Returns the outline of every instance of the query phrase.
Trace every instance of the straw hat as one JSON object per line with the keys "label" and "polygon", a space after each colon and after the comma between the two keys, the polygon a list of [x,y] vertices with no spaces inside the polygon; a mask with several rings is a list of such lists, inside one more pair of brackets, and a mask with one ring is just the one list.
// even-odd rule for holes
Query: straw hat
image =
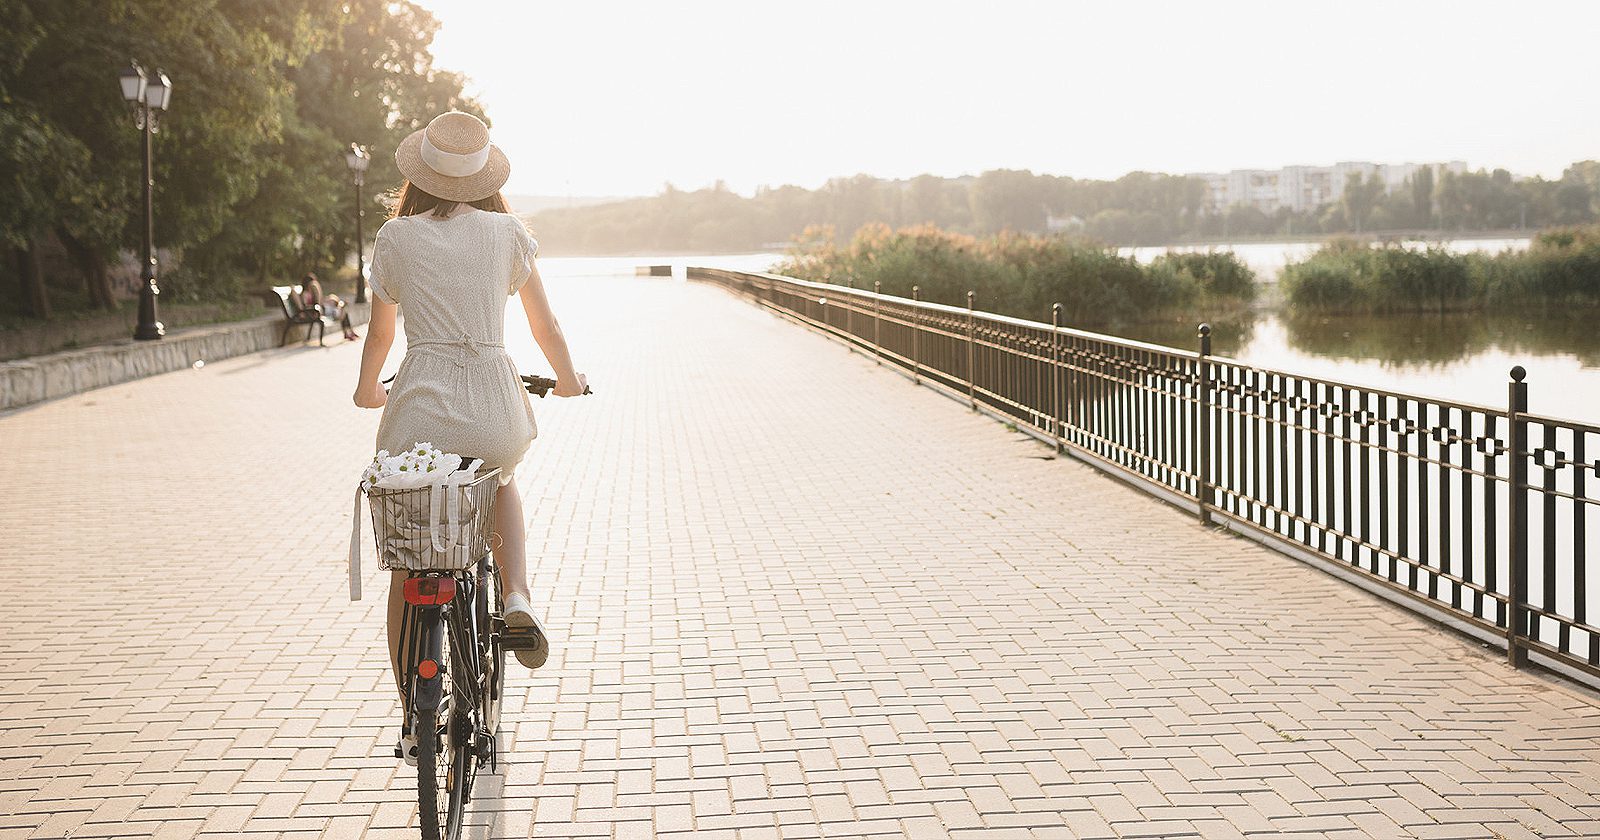
{"label": "straw hat", "polygon": [[489,142],[488,128],[481,120],[467,113],[451,111],[436,116],[426,128],[413,132],[399,144],[394,157],[399,171],[416,186],[433,195],[449,201],[472,202],[492,196],[502,188],[510,174],[509,162],[501,150]]}

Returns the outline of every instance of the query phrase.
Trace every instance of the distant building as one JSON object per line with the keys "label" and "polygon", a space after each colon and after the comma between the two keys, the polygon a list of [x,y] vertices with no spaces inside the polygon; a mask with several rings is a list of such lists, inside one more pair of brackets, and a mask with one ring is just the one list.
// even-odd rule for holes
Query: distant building
{"label": "distant building", "polygon": [[1086,222],[1082,217],[1075,215],[1070,215],[1059,217],[1047,211],[1046,222],[1046,228],[1049,233],[1080,232],[1086,228]]}
{"label": "distant building", "polygon": [[1383,181],[1387,194],[1402,189],[1423,168],[1433,168],[1436,181],[1443,172],[1461,174],[1468,171],[1464,160],[1440,163],[1377,164],[1368,162],[1342,162],[1329,166],[1289,166],[1274,170],[1235,170],[1225,173],[1195,173],[1190,176],[1203,180],[1206,185],[1204,212],[1217,213],[1240,204],[1250,206],[1269,214],[1283,208],[1296,212],[1305,212],[1341,200],[1348,176],[1358,173],[1364,178],[1378,177]]}

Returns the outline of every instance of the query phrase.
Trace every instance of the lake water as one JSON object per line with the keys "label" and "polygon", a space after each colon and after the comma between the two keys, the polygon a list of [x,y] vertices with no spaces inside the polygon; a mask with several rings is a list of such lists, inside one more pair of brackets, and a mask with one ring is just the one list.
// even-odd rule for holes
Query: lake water
{"label": "lake water", "polygon": [[[1526,366],[1532,412],[1592,422],[1600,418],[1600,313],[1578,313],[1556,316],[1431,315],[1291,318],[1273,310],[1215,323],[1214,352],[1253,364],[1350,383],[1496,407],[1505,405],[1510,367]],[[678,279],[687,265],[761,272],[782,258],[775,253],[712,256],[544,258],[540,262],[541,272],[549,277],[631,276],[640,265],[671,264]],[[1303,258],[1319,247],[1319,243],[1243,243],[1231,246],[1187,246],[1185,250],[1232,249],[1263,277],[1274,278],[1286,261]],[[1120,331],[1129,337],[1184,348],[1196,347],[1195,323],[1144,323]],[[1448,241],[1443,246],[1457,251],[1525,248],[1528,239]],[[1144,262],[1167,250],[1163,248],[1123,249]]]}
{"label": "lake water", "polygon": [[[1253,364],[1347,382],[1497,407],[1506,404],[1510,368],[1518,364],[1527,368],[1531,411],[1589,421],[1600,419],[1600,331],[1595,328],[1600,312],[1528,316],[1479,314],[1300,317],[1273,310],[1218,324],[1213,351]],[[1285,263],[1306,258],[1323,243],[1249,243],[1171,248],[1180,251],[1231,250],[1255,271],[1264,284],[1272,285]],[[1143,324],[1125,330],[1134,338],[1177,346],[1195,347],[1193,324]],[[1438,245],[1456,253],[1527,249],[1529,238],[1471,239],[1402,243],[1407,247]],[[1169,248],[1122,248],[1120,251],[1146,263]]]}

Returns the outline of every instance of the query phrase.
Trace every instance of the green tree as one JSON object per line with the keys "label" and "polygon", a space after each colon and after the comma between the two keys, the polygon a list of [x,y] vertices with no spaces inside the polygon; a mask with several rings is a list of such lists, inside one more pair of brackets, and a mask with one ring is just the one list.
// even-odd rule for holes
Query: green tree
{"label": "green tree", "polygon": [[1600,212],[1600,206],[1596,206],[1600,199],[1600,161],[1588,160],[1573,163],[1563,171],[1562,184],[1583,188],[1589,199],[1588,203],[1581,208],[1573,207],[1574,211],[1581,212],[1584,220],[1594,219]]}
{"label": "green tree", "polygon": [[1593,197],[1589,186],[1579,181],[1563,179],[1559,182],[1554,195],[1555,212],[1553,221],[1560,224],[1574,224],[1590,221],[1593,217],[1591,210]]}
{"label": "green tree", "polygon": [[785,241],[816,222],[820,214],[815,208],[815,194],[811,191],[790,184],[776,188],[764,187],[756,193],[755,202],[759,209],[758,215],[763,219],[758,247]]}
{"label": "green tree", "polygon": [[1410,181],[1414,225],[1420,228],[1430,227],[1434,218],[1434,194],[1435,182],[1433,166],[1423,166],[1416,171]]}
{"label": "green tree", "polygon": [[175,106],[162,119],[155,143],[157,245],[178,249],[214,234],[229,216],[227,209],[251,189],[264,141],[276,136],[290,89],[276,69],[308,51],[314,24],[335,10],[333,0],[308,0],[247,7],[236,3],[145,0],[13,0],[4,11],[7,19],[23,21],[23,49],[2,68],[7,109],[21,114],[67,161],[51,178],[24,172],[20,177],[52,183],[43,205],[31,209],[29,227],[7,226],[7,239],[23,241],[19,251],[35,252],[45,231],[53,231],[85,275],[92,303],[110,303],[105,277],[106,263],[119,247],[138,241],[141,223],[139,140],[116,79],[131,57],[168,71],[175,81]]}
{"label": "green tree", "polygon": [[1046,212],[1045,194],[1040,181],[1028,170],[991,170],[980,175],[972,186],[969,195],[973,224],[978,232],[992,233],[1007,230],[1019,232],[1039,232],[1045,230]]}
{"label": "green tree", "polygon": [[820,192],[826,217],[822,222],[834,226],[840,236],[848,238],[865,225],[885,218],[884,205],[880,191],[881,182],[871,176],[862,174],[846,178],[834,178],[825,183]]}
{"label": "green tree", "polygon": [[372,161],[366,176],[366,214],[375,220],[365,231],[370,238],[384,212],[385,192],[401,182],[392,154],[400,141],[440,111],[463,110],[488,120],[478,103],[462,95],[463,76],[434,67],[430,47],[439,24],[431,14],[412,3],[383,0],[352,0],[341,4],[314,39],[315,47],[301,60],[284,64],[283,74],[292,87],[293,101],[283,114],[280,133],[271,141],[252,193],[235,204],[237,224],[187,254],[197,269],[213,275],[266,278],[336,268],[354,248],[353,187],[342,155],[352,141],[369,147]]}
{"label": "green tree", "polygon": [[900,221],[907,225],[929,224],[950,226],[954,220],[952,210],[954,203],[949,186],[944,179],[928,174],[924,174],[911,179],[905,190],[904,210]]}
{"label": "green tree", "polygon": [[180,295],[225,292],[239,276],[258,278],[338,265],[351,245],[350,181],[340,154],[351,140],[373,146],[374,162],[367,181],[381,189],[397,182],[391,155],[399,138],[442,109],[480,110],[461,94],[461,76],[434,68],[428,49],[438,23],[411,0],[281,0],[258,4],[239,0],[0,0],[0,15],[9,23],[0,39],[0,157],[14,200],[0,215],[0,243],[9,248],[27,311],[45,315],[50,307],[36,254],[46,236],[61,242],[82,276],[91,305],[111,304],[106,264],[120,251],[139,241],[142,222],[139,137],[116,80],[130,58],[167,71],[174,81],[174,102],[154,138],[156,243],[183,256],[163,269],[162,290]]}
{"label": "green tree", "polygon": [[1376,174],[1365,178],[1358,171],[1347,175],[1342,201],[1345,217],[1352,226],[1355,232],[1361,232],[1366,222],[1384,191],[1384,184]]}

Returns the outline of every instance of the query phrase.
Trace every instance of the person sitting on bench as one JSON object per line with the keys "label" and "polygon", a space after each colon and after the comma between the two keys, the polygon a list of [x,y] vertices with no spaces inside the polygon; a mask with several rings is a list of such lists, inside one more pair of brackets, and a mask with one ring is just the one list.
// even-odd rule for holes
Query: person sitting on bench
{"label": "person sitting on bench", "polygon": [[339,320],[346,340],[356,340],[360,335],[354,330],[346,310],[346,304],[337,296],[332,294],[324,295],[317,276],[309,272],[302,278],[300,301],[303,309],[319,309],[329,318]]}

